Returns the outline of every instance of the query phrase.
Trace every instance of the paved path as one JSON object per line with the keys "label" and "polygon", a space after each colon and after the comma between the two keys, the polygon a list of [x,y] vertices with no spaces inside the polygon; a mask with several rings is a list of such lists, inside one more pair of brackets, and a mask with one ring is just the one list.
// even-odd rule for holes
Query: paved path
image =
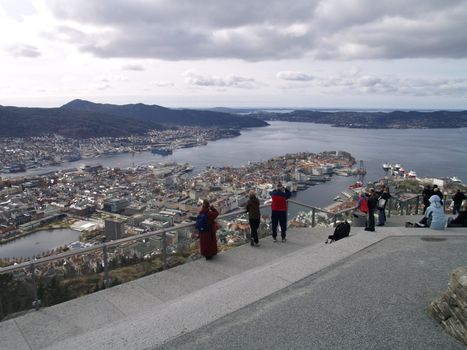
{"label": "paved path", "polygon": [[[93,294],[0,323],[1,349],[149,349],[165,344],[169,345],[182,334],[187,334],[264,299],[266,304],[269,297],[302,280],[323,272],[337,270],[341,262],[366,249],[375,247],[388,237],[405,237],[409,235],[423,235],[427,236],[446,235],[467,237],[467,230],[451,229],[445,232],[437,232],[427,229],[408,229],[396,227],[380,227],[376,233],[366,232],[361,228],[353,228],[351,237],[329,245],[322,243],[332,229],[312,229],[290,230],[288,243],[272,243],[269,238],[262,240],[260,248],[253,248],[248,245],[236,248],[218,255],[213,261],[200,260]],[[357,303],[355,294],[345,299],[338,295],[344,303]],[[366,276],[357,274],[356,282]],[[447,274],[442,284],[444,290],[447,282]],[[346,324],[351,320],[339,320]],[[387,270],[393,268],[388,264]]]}
{"label": "paved path", "polygon": [[445,241],[428,241],[415,237],[401,237],[389,238],[343,261],[339,265],[308,277],[297,283],[193,332],[165,344],[159,349],[319,349],[466,349],[462,344],[447,334],[426,312],[427,304],[446,290],[449,273],[455,268],[467,264],[467,237],[450,237]]}

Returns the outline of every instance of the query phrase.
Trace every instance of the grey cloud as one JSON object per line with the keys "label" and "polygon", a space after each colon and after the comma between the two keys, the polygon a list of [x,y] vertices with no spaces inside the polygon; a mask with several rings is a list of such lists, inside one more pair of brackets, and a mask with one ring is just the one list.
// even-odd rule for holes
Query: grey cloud
{"label": "grey cloud", "polygon": [[282,71],[277,73],[276,77],[283,80],[300,81],[310,81],[314,79],[314,77],[313,76],[302,72],[290,71]]}
{"label": "grey cloud", "polygon": [[[285,59],[307,56],[323,60],[386,59],[424,57],[467,58],[467,2],[462,0],[441,1],[437,0],[382,0],[377,2],[370,0],[297,0],[290,2],[279,0],[206,0],[202,1],[182,0],[175,1],[167,0],[152,1],[140,0],[111,0],[92,1],[70,0],[66,1],[52,0],[47,2],[53,14],[59,19],[67,20],[68,30],[61,30],[57,38],[77,45],[80,50],[102,57],[156,58],[170,60],[217,58],[235,58],[250,61]],[[73,22],[87,25],[95,31],[85,33],[74,27]]]}
{"label": "grey cloud", "polygon": [[123,70],[136,71],[143,71],[145,70],[143,65],[137,64],[124,64],[122,68]]}
{"label": "grey cloud", "polygon": [[12,56],[17,57],[35,58],[41,56],[41,53],[38,48],[35,47],[30,45],[24,44],[17,44],[10,46],[7,50]]}
{"label": "grey cloud", "polygon": [[230,87],[246,89],[251,89],[256,88],[259,84],[253,78],[249,78],[233,75],[229,75],[225,77],[211,76],[204,76],[199,74],[191,71],[185,73],[185,80],[188,84],[193,86],[210,87]]}

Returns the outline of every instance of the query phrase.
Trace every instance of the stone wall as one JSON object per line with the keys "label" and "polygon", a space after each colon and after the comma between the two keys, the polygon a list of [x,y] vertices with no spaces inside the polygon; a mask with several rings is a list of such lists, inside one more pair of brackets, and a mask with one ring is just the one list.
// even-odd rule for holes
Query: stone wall
{"label": "stone wall", "polygon": [[459,267],[452,271],[448,285],[448,289],[446,293],[438,299],[434,300],[428,307],[428,313],[443,326],[448,333],[467,345],[467,267]]}

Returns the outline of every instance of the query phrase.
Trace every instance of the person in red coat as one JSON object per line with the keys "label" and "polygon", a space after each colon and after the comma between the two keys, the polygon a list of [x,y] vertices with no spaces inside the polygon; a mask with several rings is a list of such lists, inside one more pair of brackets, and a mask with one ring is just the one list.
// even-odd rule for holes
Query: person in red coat
{"label": "person in red coat", "polygon": [[200,245],[200,254],[206,258],[206,260],[210,260],[213,256],[217,255],[217,239],[216,232],[218,228],[218,224],[215,220],[220,213],[210,204],[208,200],[204,200],[200,213],[204,213],[207,215],[209,227],[207,231],[199,233]]}

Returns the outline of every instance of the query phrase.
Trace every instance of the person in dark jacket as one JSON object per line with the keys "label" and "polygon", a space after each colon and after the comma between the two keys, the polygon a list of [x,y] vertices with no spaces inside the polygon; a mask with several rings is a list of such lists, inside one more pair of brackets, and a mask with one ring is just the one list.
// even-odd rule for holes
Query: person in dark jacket
{"label": "person in dark jacket", "polygon": [[452,214],[455,215],[459,213],[461,207],[462,201],[466,199],[466,197],[464,193],[459,190],[458,188],[452,199],[453,201],[453,209]]}
{"label": "person in dark jacket", "polygon": [[216,232],[218,228],[218,225],[215,220],[219,214],[218,210],[211,205],[208,200],[204,200],[200,213],[205,213],[208,218],[209,229],[205,232],[199,232],[200,246],[200,254],[206,258],[206,260],[210,260],[213,256],[217,255],[217,239]]}
{"label": "person in dark jacket", "polygon": [[365,227],[365,231],[375,231],[375,216],[374,216],[378,201],[378,195],[375,191],[374,189],[370,189],[370,196],[368,200],[368,224],[366,228]]}
{"label": "person in dark jacket", "polygon": [[456,218],[449,218],[448,221],[447,227],[467,227],[467,200],[462,201],[462,206],[460,211]]}
{"label": "person in dark jacket", "polygon": [[430,205],[430,203],[429,199],[433,194],[433,192],[430,186],[426,184],[422,192],[423,206],[424,204],[423,210],[423,214],[425,214],[426,210]]}
{"label": "person in dark jacket", "polygon": [[277,228],[279,222],[281,231],[282,242],[286,242],[287,216],[287,201],[291,196],[290,191],[282,186],[281,182],[279,182],[275,190],[270,192],[270,195],[272,199],[271,207],[272,211],[271,219],[272,221],[272,237],[274,242],[277,242]]}
{"label": "person in dark jacket", "polygon": [[439,188],[437,184],[433,185],[433,195],[437,195],[440,199],[440,204],[443,205],[443,194]]}
{"label": "person in dark jacket", "polygon": [[389,192],[389,187],[385,186],[383,189],[382,193],[379,194],[377,209],[378,207],[378,222],[377,226],[382,226],[385,224],[386,220],[385,209],[389,199],[391,196]]}
{"label": "person in dark jacket", "polygon": [[249,199],[246,206],[246,211],[248,212],[250,229],[251,231],[251,243],[250,241],[251,246],[259,246],[258,235],[257,231],[259,227],[260,223],[260,203],[255,193],[253,192],[249,194]]}

